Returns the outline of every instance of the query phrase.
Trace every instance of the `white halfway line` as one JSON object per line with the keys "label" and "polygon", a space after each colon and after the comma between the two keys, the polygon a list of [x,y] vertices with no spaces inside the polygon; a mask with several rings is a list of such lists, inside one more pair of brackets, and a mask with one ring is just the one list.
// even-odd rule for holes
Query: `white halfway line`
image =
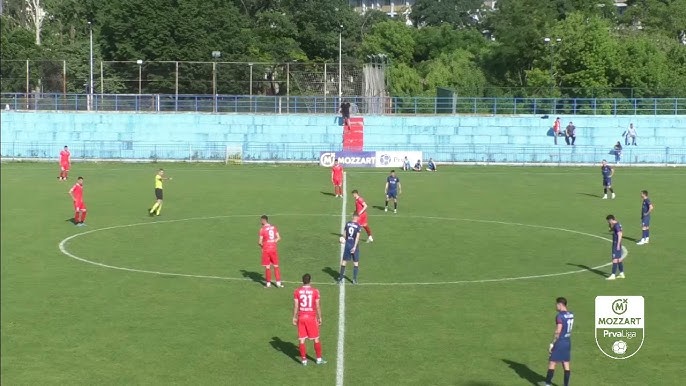
{"label": "white halfway line", "polygon": [[[336,386],[343,386],[344,380],[344,358],[345,324],[345,280],[341,280],[339,291],[338,327],[337,353],[336,372]],[[342,189],[341,223],[341,231],[345,227],[346,219],[347,189],[347,173],[343,172]],[[343,256],[345,245],[341,243],[339,256]]]}

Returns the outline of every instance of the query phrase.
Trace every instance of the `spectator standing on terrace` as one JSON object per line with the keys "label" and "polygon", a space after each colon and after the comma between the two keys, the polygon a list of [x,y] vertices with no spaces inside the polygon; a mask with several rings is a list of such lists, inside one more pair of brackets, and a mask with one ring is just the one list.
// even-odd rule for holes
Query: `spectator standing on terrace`
{"label": "spectator standing on terrace", "polygon": [[575,145],[576,136],[575,134],[576,128],[574,124],[570,121],[566,128],[565,135],[565,140],[567,145]]}
{"label": "spectator standing on terrace", "polygon": [[339,111],[341,113],[343,120],[343,125],[346,126],[348,125],[349,121],[351,108],[351,104],[347,101],[344,100],[341,104]]}
{"label": "spectator standing on terrace", "polygon": [[561,120],[558,116],[553,124],[553,127],[552,127],[554,139],[554,144],[557,145],[557,141],[558,137],[561,133]]}
{"label": "spectator standing on terrace", "polygon": [[631,139],[631,145],[636,146],[636,141],[637,133],[635,128],[634,127],[633,123],[631,123],[626,133],[626,138],[625,145],[629,146],[629,139]]}
{"label": "spectator standing on terrace", "polygon": [[618,163],[619,163],[621,159],[622,147],[622,146],[619,140],[617,142],[613,148],[613,152],[615,156],[615,162]]}

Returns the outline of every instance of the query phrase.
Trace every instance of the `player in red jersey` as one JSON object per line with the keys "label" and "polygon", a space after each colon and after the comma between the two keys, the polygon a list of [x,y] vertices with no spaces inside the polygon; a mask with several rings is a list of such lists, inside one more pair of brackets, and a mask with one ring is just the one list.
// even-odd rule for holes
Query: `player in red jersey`
{"label": "player in red jersey", "polygon": [[367,212],[368,207],[365,201],[359,194],[358,190],[353,190],[352,194],[355,199],[356,211],[359,215],[359,219],[358,224],[364,228],[368,236],[367,242],[373,242],[372,232],[368,225]]}
{"label": "player in red jersey", "polygon": [[267,215],[261,215],[261,222],[262,226],[259,232],[259,239],[258,243],[262,250],[262,264],[265,269],[266,288],[271,288],[271,268],[273,265],[276,281],[276,287],[282,288],[281,277],[279,265],[279,259],[278,255],[277,244],[281,239],[277,228],[269,223]]}
{"label": "player in red jersey", "polygon": [[74,218],[74,223],[78,226],[85,226],[86,212],[86,206],[83,200],[83,177],[78,177],[75,185],[69,190],[69,194],[73,200],[74,209],[75,213]]}
{"label": "player in red jersey", "polygon": [[60,172],[58,180],[63,181],[67,179],[70,166],[70,151],[68,150],[68,146],[64,146],[63,150],[60,153]]}
{"label": "player in red jersey", "polygon": [[338,159],[335,159],[332,169],[331,179],[334,187],[334,193],[335,197],[343,197],[342,183],[343,179],[343,166],[339,163]]}
{"label": "player in red jersey", "polygon": [[306,339],[314,340],[314,346],[317,364],[325,364],[326,362],[322,357],[322,350],[321,343],[319,339],[319,327],[322,322],[319,290],[310,285],[311,279],[311,274],[304,274],[302,278],[303,285],[294,291],[294,309],[292,322],[298,329],[299,348],[302,365],[307,366],[307,351],[305,343]]}

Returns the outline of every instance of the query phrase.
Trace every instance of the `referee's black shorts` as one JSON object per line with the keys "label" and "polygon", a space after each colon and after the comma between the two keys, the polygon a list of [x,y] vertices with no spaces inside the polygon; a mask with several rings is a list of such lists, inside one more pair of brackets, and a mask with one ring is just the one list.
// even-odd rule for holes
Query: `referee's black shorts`
{"label": "referee's black shorts", "polygon": [[161,200],[163,199],[163,189],[159,188],[157,188],[156,187],[155,192],[156,199]]}

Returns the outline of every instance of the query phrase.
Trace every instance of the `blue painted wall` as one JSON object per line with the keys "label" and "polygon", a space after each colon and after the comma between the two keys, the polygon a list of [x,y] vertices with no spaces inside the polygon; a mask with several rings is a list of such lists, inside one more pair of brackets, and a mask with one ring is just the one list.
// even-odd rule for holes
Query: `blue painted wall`
{"label": "blue painted wall", "polygon": [[[322,150],[336,150],[341,148],[342,130],[338,117],[330,115],[247,115],[110,113],[69,113],[11,112],[1,114],[1,152],[3,157],[54,157],[61,145],[70,145],[76,158],[187,158],[190,152],[197,158],[222,158],[226,146],[242,148],[244,159],[263,159],[314,160]],[[547,135],[554,118],[542,119],[538,116],[370,116],[365,118],[365,150],[422,150],[429,156],[445,161],[546,162],[597,162],[598,157],[604,157],[632,121],[638,132],[638,146],[631,149],[631,162],[673,162],[686,163],[686,116],[584,116],[562,117],[564,128],[571,119],[577,127],[577,149],[567,148],[562,137],[554,147],[553,138]]]}

